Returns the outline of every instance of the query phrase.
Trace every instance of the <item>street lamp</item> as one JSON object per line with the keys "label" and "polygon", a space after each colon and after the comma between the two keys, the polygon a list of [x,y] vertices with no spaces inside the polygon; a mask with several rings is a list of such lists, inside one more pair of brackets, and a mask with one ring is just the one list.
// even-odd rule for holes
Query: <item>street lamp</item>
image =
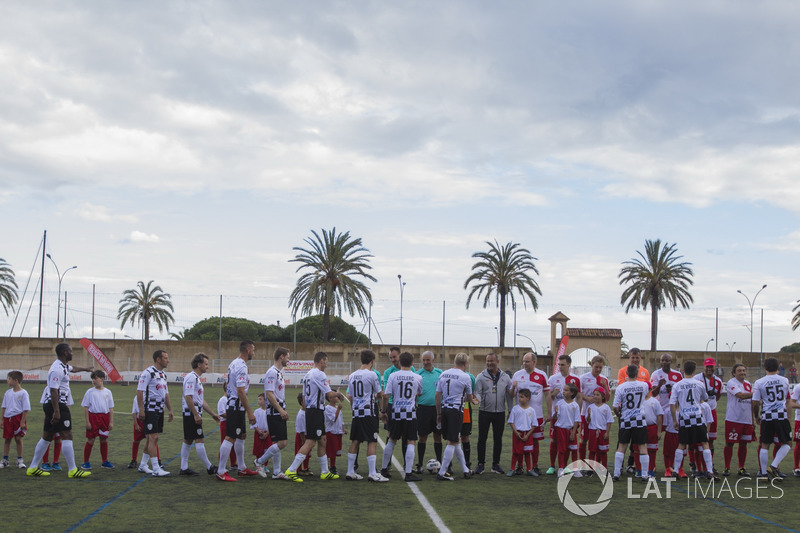
{"label": "street lamp", "polygon": [[531,344],[534,350],[534,353],[538,353],[538,350],[536,346],[534,341],[529,337],[525,335],[519,333],[515,334],[519,337],[522,337],[528,340]]}
{"label": "street lamp", "polygon": [[707,343],[705,349],[706,353],[708,350],[708,345],[716,339],[712,338],[707,341]]}
{"label": "street lamp", "polygon": [[[57,319],[57,334],[56,336],[57,338],[61,329],[60,318],[60,304],[61,288],[63,279],[69,271],[73,269],[77,269],[77,266],[73,266],[65,270],[63,274],[61,274],[57,265],[49,253],[47,253],[46,256],[53,264],[56,269],[58,277],[58,296]],[[65,323],[66,321],[66,308],[64,312],[65,316]],[[64,326],[64,337],[65,335],[65,328]]]}
{"label": "street lamp", "polygon": [[737,290],[738,293],[745,297],[748,302],[750,309],[750,351],[752,354],[753,348],[753,317],[754,305],[757,297],[767,286],[765,283],[756,293],[752,300],[752,302],[741,290]]}
{"label": "street lamp", "polygon": [[400,286],[400,293],[401,297],[400,308],[400,346],[404,345],[403,344],[403,310],[404,288],[406,283],[402,281],[401,273],[397,275]]}
{"label": "street lamp", "polygon": [[496,325],[494,328],[496,331],[497,344],[499,347],[500,342],[500,338],[499,329]]}
{"label": "street lamp", "polygon": [[732,352],[733,345],[734,347],[736,343],[734,340],[733,344],[725,343],[728,348],[729,348],[729,352]]}

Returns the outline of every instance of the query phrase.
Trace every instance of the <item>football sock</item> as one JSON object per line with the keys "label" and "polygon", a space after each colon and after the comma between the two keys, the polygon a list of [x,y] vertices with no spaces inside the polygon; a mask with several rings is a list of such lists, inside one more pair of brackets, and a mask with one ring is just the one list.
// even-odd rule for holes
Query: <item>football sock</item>
{"label": "football sock", "polygon": [[354,467],[357,456],[357,454],[348,453],[348,463],[347,474],[353,474],[354,472]]}
{"label": "football sock", "polygon": [[556,464],[557,456],[558,452],[556,444],[551,440],[549,453],[550,457],[550,466],[555,466]]}
{"label": "football sock", "polygon": [[[733,453],[733,448],[732,446],[728,446],[726,445],[723,452],[724,462],[725,469],[729,469],[731,464]],[[741,444],[740,447],[741,449]]]}
{"label": "football sock", "polygon": [[615,452],[614,471],[614,477],[619,477],[621,473],[623,464],[625,456],[623,452]]}
{"label": "football sock", "polygon": [[462,472],[466,473],[469,472],[469,469],[463,449],[459,445],[455,446],[454,454],[460,465],[462,469]]}
{"label": "football sock", "polygon": [[188,468],[189,457],[191,446],[184,441],[181,446],[181,454],[180,452],[181,457],[180,470],[187,470]]}
{"label": "football sock", "polygon": [[277,451],[272,454],[271,458],[273,462],[273,472],[276,476],[282,471],[281,462],[281,452],[280,448],[276,446]]}
{"label": "football sock", "polygon": [[[524,459],[526,466],[526,470],[529,471],[532,469],[532,461],[531,454],[529,453],[524,453]],[[521,465],[521,460],[520,463]]]}
{"label": "football sock", "polygon": [[766,470],[769,458],[769,454],[768,449],[760,448],[759,451],[759,467],[761,474],[766,474]]}
{"label": "football sock", "polygon": [[321,470],[321,474],[326,474],[329,472],[328,461],[328,457],[324,455],[317,458],[320,464]]}
{"label": "football sock", "polygon": [[456,446],[448,444],[444,450],[443,455],[443,460],[439,471],[439,475],[443,475],[446,473],[449,466],[455,453]]}
{"label": "football sock", "polygon": [[395,441],[389,440],[386,444],[383,455],[382,469],[386,469],[389,466],[392,456],[395,445]]}
{"label": "football sock", "polygon": [[376,456],[374,455],[368,455],[367,458],[369,473],[370,477],[376,474]]}
{"label": "football sock", "polygon": [[144,453],[143,452],[141,461],[140,466],[141,467],[149,468],[148,463],[150,459],[150,455],[146,454],[148,453]]}
{"label": "football sock", "polygon": [[602,451],[604,452],[597,452],[597,461],[605,467],[607,468],[608,462],[608,452]]}
{"label": "football sock", "polygon": [[53,461],[58,464],[62,450],[62,440],[60,436],[56,436],[54,439],[53,456]]}
{"label": "football sock", "polygon": [[220,458],[218,468],[218,473],[220,475],[226,471],[226,466],[231,451],[233,447],[233,443],[225,439],[220,446]]}
{"label": "football sock", "polygon": [[296,472],[300,466],[305,460],[307,456],[301,453],[297,453],[292,463],[288,469],[288,470],[292,472]]}
{"label": "football sock", "polygon": [[531,454],[532,459],[534,468],[538,467],[539,449],[539,442],[538,440],[534,440],[533,447]]}
{"label": "football sock", "polygon": [[424,460],[427,442],[418,442],[417,446],[418,448],[418,461],[417,465],[421,467]]}
{"label": "football sock", "polygon": [[794,469],[796,469],[800,468],[800,443],[799,443],[795,445],[793,457],[794,457]]}
{"label": "football sock", "polygon": [[197,454],[203,463],[207,471],[212,465],[208,458],[204,443],[196,442],[195,447]]}
{"label": "football sock", "polygon": [[[708,450],[703,450],[702,455],[706,466],[705,471],[708,472],[713,472],[713,457],[710,449]],[[698,467],[699,469],[699,464]]]}
{"label": "football sock", "polygon": [[739,468],[744,468],[747,456],[747,446],[743,444],[740,444],[738,450],[738,454]]}
{"label": "football sock", "polygon": [[62,440],[62,450],[63,454],[68,466],[68,470],[70,471],[76,468],[74,453],[73,440]]}
{"label": "football sock", "polygon": [[160,468],[160,464],[158,458],[159,457],[151,457],[150,459],[152,467],[152,470],[156,471]]}
{"label": "football sock", "polygon": [[653,470],[655,469],[657,453],[657,450],[648,450],[649,463],[649,467],[648,471]]}
{"label": "football sock", "polygon": [[93,445],[91,444],[87,441],[85,444],[83,452],[84,458],[84,462],[88,462],[91,456]]}
{"label": "football sock", "polygon": [[410,474],[413,468],[415,455],[415,445],[409,443],[406,448],[405,455],[405,470],[406,474]]}
{"label": "football sock", "polygon": [[649,454],[640,454],[641,472],[642,478],[647,478],[648,476],[650,461]]}
{"label": "football sock", "polygon": [[245,448],[245,439],[235,439],[233,446],[236,456],[238,468],[243,471],[246,467]]}
{"label": "football sock", "polygon": [[101,441],[100,444],[101,458],[103,462],[109,461],[108,460],[108,442],[107,440],[105,441]]}
{"label": "football sock", "polygon": [[684,454],[684,450],[682,450],[679,448],[675,450],[674,455],[675,457],[673,463],[673,468],[676,472],[680,469],[683,459]]}
{"label": "football sock", "polygon": [[132,446],[132,460],[135,461],[137,460],[140,441],[133,441]]}
{"label": "football sock", "polygon": [[461,444],[463,454],[467,465],[471,464],[471,444],[468,440],[467,442],[462,442],[462,446]]}
{"label": "football sock", "polygon": [[434,449],[437,461],[442,462],[443,446],[442,442],[434,442]]}
{"label": "football sock", "polygon": [[778,452],[774,458],[772,465],[773,467],[777,468],[781,461],[785,458],[788,453],[790,449],[789,444],[783,444],[778,451]]}
{"label": "football sock", "polygon": [[35,468],[38,467],[50,444],[50,442],[40,438],[36,445],[34,452],[34,456],[30,465],[31,468]]}

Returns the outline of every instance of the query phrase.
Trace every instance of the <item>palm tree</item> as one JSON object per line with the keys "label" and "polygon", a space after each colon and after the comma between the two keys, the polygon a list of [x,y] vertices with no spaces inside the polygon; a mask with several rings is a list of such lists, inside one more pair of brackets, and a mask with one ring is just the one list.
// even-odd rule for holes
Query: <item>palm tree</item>
{"label": "palm tree", "polygon": [[640,259],[635,258],[622,263],[623,266],[618,276],[620,285],[629,285],[622,291],[621,304],[625,305],[625,313],[634,307],[645,309],[649,306],[651,311],[651,351],[657,350],[658,311],[668,305],[674,309],[679,305],[686,310],[694,300],[688,289],[693,285],[691,263],[678,261],[683,257],[678,255],[675,244],[663,243],[659,240],[646,240],[644,253],[637,251]]}
{"label": "palm tree", "polygon": [[371,293],[365,284],[355,277],[362,277],[372,281],[377,280],[366,271],[372,268],[368,261],[372,256],[367,249],[362,246],[361,238],[351,238],[349,231],[337,234],[335,227],[329,232],[322,228],[322,236],[312,229],[312,236],[304,239],[310,248],[293,247],[293,250],[300,252],[291,262],[301,263],[296,272],[308,269],[298,280],[295,288],[290,295],[289,303],[295,315],[299,309],[302,315],[323,314],[323,338],[326,342],[329,338],[331,309],[335,309],[340,316],[343,308],[351,315],[367,316],[366,303],[372,304]]}
{"label": "palm tree", "polygon": [[800,300],[798,300],[796,306],[791,310],[796,313],[795,314],[792,319],[792,329],[793,331],[800,327]]}
{"label": "palm tree", "polygon": [[483,299],[483,308],[488,306],[493,294],[500,309],[500,325],[499,329],[500,347],[504,347],[506,317],[506,304],[509,297],[515,305],[515,291],[522,296],[523,306],[529,300],[535,312],[538,308],[537,294],[541,297],[541,290],[531,274],[539,274],[529,250],[520,247],[519,243],[508,243],[502,246],[495,240],[494,244],[488,241],[489,252],[475,252],[472,257],[480,260],[471,267],[472,273],[465,282],[464,289],[474,282],[465,305],[468,309],[473,296]]}
{"label": "palm tree", "polygon": [[12,311],[18,298],[17,291],[18,287],[15,279],[15,275],[9,264],[4,259],[0,258],[0,303],[7,315]]}
{"label": "palm tree", "polygon": [[133,326],[136,321],[144,323],[144,339],[150,339],[149,329],[151,320],[155,322],[160,332],[166,329],[169,333],[169,324],[175,322],[172,312],[174,312],[170,294],[164,293],[160,286],[153,286],[153,279],[145,285],[143,281],[138,282],[136,290],[126,290],[119,302],[120,306],[117,318],[122,320],[120,327],[124,327],[127,321]]}

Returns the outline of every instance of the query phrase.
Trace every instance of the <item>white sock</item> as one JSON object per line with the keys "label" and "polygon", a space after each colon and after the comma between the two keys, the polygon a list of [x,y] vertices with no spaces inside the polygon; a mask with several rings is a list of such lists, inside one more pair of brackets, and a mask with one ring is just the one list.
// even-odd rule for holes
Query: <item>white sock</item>
{"label": "white sock", "polygon": [[288,471],[294,472],[298,471],[297,470],[306,458],[306,455],[301,453],[297,453],[292,463],[288,469]]}
{"label": "white sock", "polygon": [[769,458],[768,449],[760,448],[759,453],[760,473],[765,475],[766,473],[767,466],[769,462]]}
{"label": "white sock", "polygon": [[321,470],[321,474],[325,474],[329,473],[328,462],[328,457],[325,455],[321,456],[318,456],[318,460],[320,464]]}
{"label": "white sock", "polygon": [[370,477],[376,474],[376,455],[368,455],[367,458],[369,473]]}
{"label": "white sock", "polygon": [[679,448],[678,447],[675,451],[675,456],[673,466],[673,470],[677,473],[679,470],[681,466],[683,459],[684,455],[684,451]]}
{"label": "white sock", "polygon": [[413,466],[413,462],[415,457],[415,445],[409,443],[407,446],[405,456],[405,470],[406,474],[410,474],[412,470]]}
{"label": "white sock", "polygon": [[[231,449],[233,448],[233,444],[225,438],[220,446],[218,470],[218,474],[222,474],[226,472],[226,467],[230,453]],[[241,468],[245,465],[240,464]]]}
{"label": "white sock", "polygon": [[273,461],[273,474],[276,475],[280,474],[282,472],[281,461],[281,449],[275,445],[273,446],[276,447],[276,450],[271,457]]}
{"label": "white sock", "polygon": [[463,473],[469,472],[469,469],[466,463],[465,457],[463,451],[462,445],[460,444],[455,447],[454,453],[455,457],[458,461]]}
{"label": "white sock", "polygon": [[245,444],[245,439],[236,439],[233,446],[237,460],[237,464],[240,470],[246,469]]}
{"label": "white sock", "polygon": [[159,460],[158,462],[158,457],[151,457],[150,462],[151,460],[152,468],[155,471],[159,469],[160,467]]}
{"label": "white sock", "polygon": [[348,453],[348,462],[347,475],[351,475],[355,473],[354,468],[355,462],[358,456],[358,454],[356,454]]}
{"label": "white sock", "polygon": [[150,460],[150,456],[148,454],[144,453],[143,453],[141,461],[140,466],[148,467],[148,461]]}
{"label": "white sock", "polygon": [[614,459],[614,477],[620,477],[625,457],[624,452],[615,452]]}
{"label": "white sock", "polygon": [[189,457],[191,446],[185,442],[183,442],[181,448],[181,467],[180,465],[181,470],[188,470],[188,465]]}
{"label": "white sock", "polygon": [[389,440],[386,444],[383,455],[382,469],[387,469],[391,460],[393,452],[395,445],[394,441]]}
{"label": "white sock", "polygon": [[201,460],[205,466],[206,470],[207,470],[212,466],[210,461],[208,458],[207,453],[205,449],[204,443],[195,443],[195,448],[198,455]]}
{"label": "white sock", "polygon": [[645,453],[640,455],[641,472],[642,478],[648,478],[649,466],[649,454]]}
{"label": "white sock", "polygon": [[71,440],[62,439],[62,454],[66,460],[68,467],[68,472],[76,468],[76,466],[74,454],[73,441]]}
{"label": "white sock", "polygon": [[40,438],[35,447],[34,456],[30,465],[30,468],[34,468],[38,467],[48,447],[51,443],[47,441],[42,438]]}
{"label": "white sock", "polygon": [[443,453],[442,463],[440,469],[438,473],[443,476],[446,473],[449,466],[455,453],[456,446],[454,445],[448,444],[445,449]]}
{"label": "white sock", "polygon": [[713,473],[713,458],[710,449],[703,449],[703,458],[706,465],[706,472]]}
{"label": "white sock", "polygon": [[787,444],[783,444],[779,449],[771,465],[775,468],[777,468],[782,460],[786,457],[791,447]]}

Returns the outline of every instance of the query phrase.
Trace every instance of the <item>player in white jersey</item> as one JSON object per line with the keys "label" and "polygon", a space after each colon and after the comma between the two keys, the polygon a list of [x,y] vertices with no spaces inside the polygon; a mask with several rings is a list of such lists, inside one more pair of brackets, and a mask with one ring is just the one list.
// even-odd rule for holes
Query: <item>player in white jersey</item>
{"label": "player in white jersey", "polygon": [[[405,460],[405,471],[404,480],[408,482],[421,481],[419,477],[412,472],[416,450],[416,442],[418,438],[418,421],[416,415],[416,400],[423,390],[423,378],[412,370],[413,356],[408,352],[402,352],[399,358],[400,370],[389,375],[385,385],[381,418],[387,420],[390,415],[391,419],[389,439],[384,450],[381,475],[387,478],[391,477],[389,466],[395,445],[398,440],[406,439],[407,445],[404,456]],[[391,413],[387,414],[387,405],[389,396],[393,397]]]}
{"label": "player in white jersey", "polygon": [[580,386],[580,392],[583,406],[581,412],[581,432],[579,448],[579,457],[584,461],[587,457],[587,446],[589,443],[589,437],[586,431],[588,427],[587,415],[589,405],[594,403],[593,393],[596,388],[600,387],[604,389],[603,398],[610,398],[611,394],[607,378],[601,375],[605,365],[605,359],[600,355],[596,355],[591,360],[591,370],[588,372],[579,376]]}
{"label": "player in white jersey", "polygon": [[[534,474],[541,474],[538,467],[539,449],[539,441],[544,439],[543,425],[550,420],[551,406],[551,401],[549,393],[550,389],[547,376],[544,372],[536,368],[537,357],[532,351],[523,355],[522,362],[523,368],[513,375],[509,393],[516,398],[519,388],[528,388],[531,392],[531,406],[535,410],[537,419],[533,434],[534,443],[532,453]],[[543,400],[546,406],[546,411],[543,411]]]}
{"label": "player in white jersey", "polygon": [[465,401],[479,406],[479,400],[472,394],[472,381],[466,371],[469,359],[466,353],[457,353],[454,359],[454,367],[445,371],[440,375],[436,388],[437,424],[441,425],[442,436],[448,443],[443,453],[443,459],[436,480],[445,481],[452,481],[453,477],[447,473],[449,467],[454,455],[459,462],[465,479],[469,479],[471,475],[460,444],[460,432],[463,422],[463,408]]}
{"label": "player in white jersey", "polygon": [[184,440],[181,449],[181,468],[179,474],[189,476],[200,475],[195,471],[190,469],[188,464],[191,446],[194,442],[196,451],[209,475],[216,474],[217,469],[208,459],[204,444],[204,433],[202,423],[202,415],[204,411],[209,412],[214,420],[219,422],[220,417],[210,409],[204,395],[204,391],[201,376],[208,371],[209,365],[208,357],[204,354],[198,353],[193,358],[191,362],[192,371],[184,377],[183,383],[182,406],[182,413]]}
{"label": "player in white jersey", "polygon": [[[679,445],[676,451],[673,466],[673,472],[678,471],[687,447],[691,448],[700,445],[703,450],[703,458],[706,465],[712,465],[712,459],[707,436],[707,427],[703,419],[701,403],[708,400],[708,393],[701,383],[693,378],[696,371],[696,363],[690,360],[684,362],[683,367],[684,379],[673,386],[670,398],[670,405],[673,427],[678,430]],[[699,472],[699,477],[711,478],[711,473]]]}
{"label": "player in white jersey", "polygon": [[231,482],[238,481],[227,473],[226,464],[232,448],[234,450],[239,468],[238,477],[258,475],[257,472],[246,467],[245,456],[246,429],[248,424],[255,425],[255,416],[247,397],[250,382],[248,364],[255,354],[255,344],[249,340],[243,340],[240,344],[240,355],[229,364],[227,375],[227,393],[228,399],[226,413],[226,433],[225,440],[220,447],[220,458],[216,476],[221,481]]}
{"label": "player in white jersey", "polygon": [[[650,469],[648,473],[650,477],[655,477],[655,472],[656,456],[658,451],[660,435],[662,431],[663,424],[664,412],[659,401],[655,398],[651,396],[644,401],[643,408],[648,434],[647,448],[649,459]],[[637,471],[637,475],[641,478],[641,459],[637,453],[635,456],[635,464]]]}
{"label": "player in white jersey", "polygon": [[[565,470],[571,451],[574,457],[577,453],[577,438],[580,425],[580,408],[575,399],[579,392],[576,383],[565,383],[562,392],[562,398],[558,400],[554,409],[554,415],[553,441],[550,446],[556,446],[558,453],[558,477],[565,475]],[[582,477],[581,470],[572,471],[574,477]]]}
{"label": "player in white jersey", "polygon": [[376,451],[379,426],[375,403],[375,399],[382,397],[381,387],[378,375],[373,370],[376,355],[372,350],[364,349],[360,353],[361,367],[350,375],[348,379],[348,397],[352,407],[351,442],[348,452],[348,464],[346,480],[362,480],[362,476],[356,473],[355,466],[361,441],[367,443],[368,480],[372,482],[385,482],[389,479],[378,473],[376,465]]}
{"label": "player in white jersey", "polygon": [[113,426],[114,414],[113,410],[114,404],[113,396],[110,390],[104,387],[105,373],[101,370],[97,370],[91,373],[92,388],[87,389],[81,404],[84,408],[87,441],[84,448],[84,461],[82,468],[88,470],[92,468],[89,461],[95,440],[99,436],[102,463],[101,468],[114,468],[113,464],[108,460],[108,438]]}
{"label": "player in white jersey", "polygon": [[73,404],[69,378],[70,370],[77,372],[92,372],[91,368],[70,367],[69,362],[74,357],[70,345],[62,342],[55,347],[57,359],[51,366],[48,373],[47,383],[42,400],[44,415],[44,427],[42,439],[36,445],[33,458],[27,472],[27,476],[46,476],[50,473],[42,470],[39,465],[55,434],[60,433],[62,440],[62,452],[68,464],[68,478],[81,478],[89,476],[91,472],[78,468],[75,463],[72,436],[72,424],[69,406]]}
{"label": "player in white jersey", "polygon": [[[716,365],[716,361],[712,358],[706,358],[704,362],[704,368],[703,372],[697,373],[694,378],[702,383],[706,390],[709,398],[707,403],[711,411],[712,421],[708,427],[708,438],[710,451],[713,459],[714,453],[714,443],[717,437],[718,420],[716,406],[724,387],[723,381],[715,375]],[[699,462],[699,458],[694,457],[694,448],[689,448],[690,466],[694,467]],[[710,471],[716,476],[716,468]]]}
{"label": "player in white jersey", "polygon": [[643,481],[648,480],[649,464],[649,458],[646,447],[647,441],[647,432],[645,416],[643,408],[644,401],[649,392],[649,383],[637,381],[639,370],[638,365],[630,364],[626,370],[627,380],[619,384],[616,390],[614,401],[614,410],[618,417],[620,426],[618,439],[619,443],[615,456],[613,481],[619,481],[628,444],[638,447],[640,457]]}
{"label": "player in white jersey", "polygon": [[[157,477],[167,477],[170,473],[162,468],[158,460],[158,444],[159,434],[163,432],[165,405],[168,412],[168,421],[172,423],[173,415],[168,389],[168,383],[164,369],[169,365],[169,358],[167,352],[163,350],[157,350],[152,354],[154,364],[141,372],[137,388],[137,402],[139,406],[139,417],[143,422],[146,439],[139,471]],[[148,459],[152,464],[152,469],[147,465]]]}
{"label": "player in white jersey", "polygon": [[300,482],[304,481],[298,476],[297,470],[316,444],[317,448],[317,455],[321,470],[320,479],[325,480],[334,480],[340,477],[329,471],[326,450],[326,444],[324,414],[325,402],[329,401],[335,405],[340,401],[344,400],[344,395],[331,389],[324,371],[327,366],[328,357],[325,352],[317,352],[314,357],[315,368],[310,370],[304,377],[302,381],[302,386],[305,405],[306,431],[306,440],[296,455],[292,463],[285,473],[290,480]]}
{"label": "player in white jersey", "polygon": [[745,469],[745,464],[747,456],[747,444],[754,440],[754,431],[751,402],[752,394],[752,386],[746,379],[746,368],[744,364],[738,363],[733,366],[732,371],[733,378],[728,381],[725,387],[727,399],[725,422],[725,439],[724,460],[725,468],[723,475],[729,476],[734,444],[739,443],[738,454],[738,476],[743,477],[751,477]]}
{"label": "player in white jersey", "polygon": [[[675,450],[678,446],[678,434],[674,427],[669,402],[672,387],[683,379],[680,371],[671,368],[673,358],[670,353],[661,354],[660,363],[661,367],[653,372],[650,379],[652,390],[652,396],[657,399],[663,410],[663,417],[662,430],[664,434],[663,455],[666,477],[672,476],[672,467],[674,463]],[[679,477],[687,477],[685,473],[679,467]],[[655,469],[655,465],[651,464],[651,468]]]}
{"label": "player in white jersey", "polygon": [[282,471],[281,460],[281,450],[285,448],[288,443],[287,421],[289,416],[286,410],[285,393],[285,383],[282,371],[289,361],[289,349],[279,346],[274,353],[274,363],[266,373],[264,379],[264,390],[267,407],[267,423],[273,444],[255,461],[256,471],[265,478],[264,466],[271,458],[273,462],[273,479],[288,479]]}
{"label": "player in white jersey", "polygon": [[790,398],[790,408],[794,409],[795,417],[793,439],[795,443],[793,458],[793,475],[796,477],[800,477],[800,386],[793,386]]}
{"label": "player in white jersey", "polygon": [[[570,372],[571,362],[571,357],[565,354],[558,357],[557,368],[557,372],[548,378],[548,384],[550,388],[549,394],[552,407],[551,416],[555,413],[555,405],[564,398],[562,391],[567,384],[574,384],[577,388],[579,392],[574,399],[578,407],[582,412],[583,406],[583,398],[580,392],[580,378],[576,375]],[[549,436],[551,440],[550,451],[550,467],[547,472],[555,468],[556,460],[558,449],[554,442],[554,433],[553,429],[556,423],[551,419]],[[577,445],[574,450],[570,449],[573,461],[577,460]]]}
{"label": "player in white jersey", "polygon": [[21,371],[11,370],[6,377],[9,390],[5,392],[2,402],[2,430],[4,442],[4,449],[3,458],[0,462],[0,468],[5,468],[10,466],[8,458],[12,440],[16,443],[17,456],[16,467],[28,469],[23,460],[23,439],[27,430],[27,415],[31,409],[29,393],[21,387],[23,376]]}
{"label": "player in white jersey", "polygon": [[[759,418],[760,408],[760,445],[759,456],[761,475],[765,474],[777,481],[782,481],[783,477],[778,467],[790,450],[791,430],[788,418],[787,408],[790,398],[790,389],[788,379],[778,374],[779,364],[776,358],[768,358],[763,362],[766,375],[757,380],[753,385],[752,405],[754,420]],[[775,437],[780,446],[771,464],[768,465],[768,450]]]}

